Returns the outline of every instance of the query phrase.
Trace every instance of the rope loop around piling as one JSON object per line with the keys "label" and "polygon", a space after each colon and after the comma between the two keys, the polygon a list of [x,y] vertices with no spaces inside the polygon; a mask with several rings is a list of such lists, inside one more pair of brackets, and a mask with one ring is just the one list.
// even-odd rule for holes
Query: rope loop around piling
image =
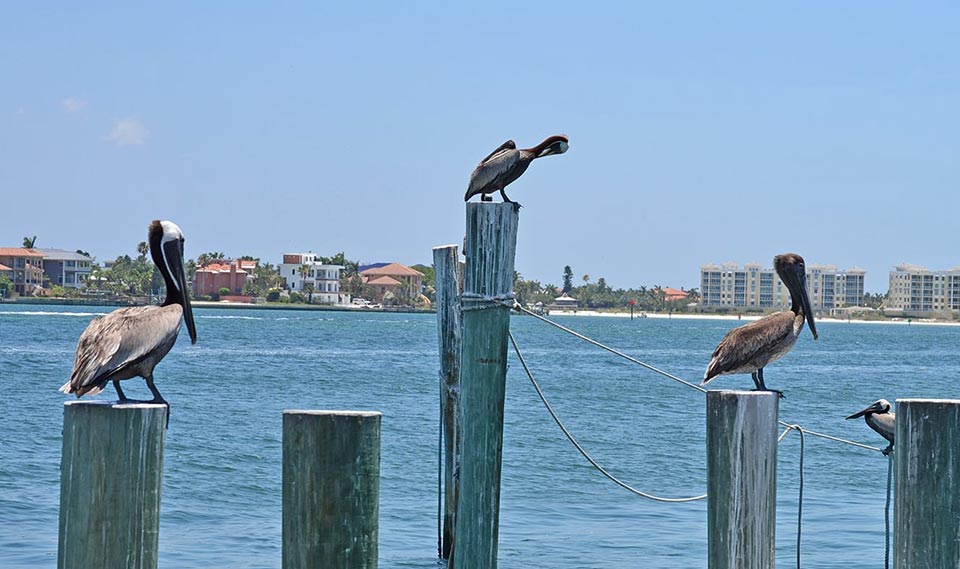
{"label": "rope loop around piling", "polygon": [[475,293],[463,292],[461,296],[462,311],[471,311],[498,308],[513,308],[516,303],[514,293],[510,293],[498,295],[486,295]]}

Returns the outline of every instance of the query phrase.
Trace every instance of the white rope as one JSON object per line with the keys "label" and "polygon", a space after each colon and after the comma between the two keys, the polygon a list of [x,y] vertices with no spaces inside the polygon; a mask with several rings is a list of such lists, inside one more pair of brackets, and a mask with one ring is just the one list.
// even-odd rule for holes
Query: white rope
{"label": "white rope", "polygon": [[665,498],[641,491],[627,484],[611,474],[600,465],[578,442],[564,425],[546,398],[542,390],[532,374],[512,334],[508,332],[509,338],[523,368],[540,398],[553,419],[568,439],[576,448],[584,458],[602,474],[614,483],[636,495],[659,502],[674,503],[689,502],[706,499],[706,494],[691,497],[679,498]]}
{"label": "white rope", "polygon": [[887,483],[886,494],[885,517],[885,569],[890,569],[890,515],[891,493],[892,480],[893,460],[893,454],[888,452],[888,464]]}
{"label": "white rope", "polygon": [[805,430],[798,424],[787,425],[785,430],[778,438],[778,444],[782,441],[791,430],[796,430],[800,436],[799,476],[798,517],[796,555],[796,559],[797,569],[801,569],[801,548],[802,526],[803,497],[804,483],[804,472]]}
{"label": "white rope", "polygon": [[514,308],[568,333],[580,339],[625,359],[663,376],[706,394],[706,389],[700,386],[682,379],[669,373],[641,361],[615,349],[610,347],[550,320],[523,307],[519,303],[515,303]]}
{"label": "white rope", "polygon": [[512,308],[516,303],[515,296],[512,292],[498,295],[487,295],[465,292],[461,294],[461,305],[463,311],[467,311],[482,310],[496,308]]}
{"label": "white rope", "polygon": [[[580,339],[663,376],[706,394],[707,389],[666,372],[601,343],[525,308],[514,301],[513,308],[570,334]],[[803,433],[868,450],[883,452],[880,448],[805,429]],[[783,427],[791,427],[793,424],[782,421],[778,421]]]}

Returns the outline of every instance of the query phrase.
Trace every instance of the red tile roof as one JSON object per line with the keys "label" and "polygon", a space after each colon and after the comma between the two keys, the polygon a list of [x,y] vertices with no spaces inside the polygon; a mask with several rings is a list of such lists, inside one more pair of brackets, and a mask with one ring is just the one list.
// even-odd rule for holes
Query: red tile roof
{"label": "red tile roof", "polygon": [[393,286],[400,285],[401,282],[391,277],[386,275],[381,275],[383,276],[368,277],[364,284],[370,285],[389,286]]}
{"label": "red tile roof", "polygon": [[667,287],[663,289],[665,300],[669,301],[686,299],[688,297],[688,293],[685,291]]}
{"label": "red tile roof", "polygon": [[394,276],[398,275],[403,276],[423,276],[423,274],[416,270],[399,263],[392,263],[382,267],[368,269],[361,272],[361,275],[367,276],[384,275],[390,275]]}
{"label": "red tile roof", "polygon": [[[198,268],[196,272],[211,273],[227,273],[231,272],[231,264],[227,263],[211,263],[211,264]],[[238,269],[235,271],[239,274],[246,274],[247,272],[242,269]]]}
{"label": "red tile roof", "polygon": [[33,249],[19,248],[0,248],[0,256],[27,257],[38,257],[42,258],[43,254]]}
{"label": "red tile roof", "polygon": [[0,272],[7,272],[12,271],[12,268],[2,264],[0,264]]}

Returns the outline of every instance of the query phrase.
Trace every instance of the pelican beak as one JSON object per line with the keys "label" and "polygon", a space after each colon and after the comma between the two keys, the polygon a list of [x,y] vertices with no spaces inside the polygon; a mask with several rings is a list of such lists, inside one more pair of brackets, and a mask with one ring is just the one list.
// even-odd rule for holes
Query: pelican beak
{"label": "pelican beak", "polygon": [[800,282],[800,295],[805,317],[809,325],[812,334],[815,340],[818,339],[818,335],[815,324],[812,310],[806,286],[806,278],[805,274],[801,274],[799,278]]}
{"label": "pelican beak", "polygon": [[189,296],[183,260],[183,242],[182,241],[170,241],[164,245],[165,251],[165,256],[169,261],[169,268],[172,276],[177,286],[180,298],[180,303],[183,309],[183,317],[192,343],[195,344],[197,339],[197,335]]}
{"label": "pelican beak", "polygon": [[878,403],[874,403],[860,411],[851,415],[845,418],[848,420],[857,418],[865,415],[871,413],[879,412],[881,409]]}

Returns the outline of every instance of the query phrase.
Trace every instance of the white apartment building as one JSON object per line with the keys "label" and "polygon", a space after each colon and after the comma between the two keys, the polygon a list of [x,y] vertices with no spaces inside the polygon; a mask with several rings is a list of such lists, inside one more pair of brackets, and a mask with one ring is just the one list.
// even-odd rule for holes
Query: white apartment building
{"label": "white apartment building", "polygon": [[[774,270],[755,263],[749,263],[740,268],[735,262],[719,265],[705,265],[701,267],[701,307],[712,308],[784,309],[791,305],[790,293]],[[807,288],[812,308],[817,311],[826,311],[836,308],[855,306],[863,306],[865,270],[857,268],[841,270],[832,265],[807,265]]]}
{"label": "white apartment building", "polygon": [[312,299],[322,304],[338,304],[341,298],[339,286],[340,272],[344,267],[340,265],[326,265],[316,260],[316,255],[311,252],[306,253],[282,253],[283,262],[279,266],[280,276],[284,278],[285,285],[289,290],[304,293],[305,285],[313,285]]}
{"label": "white apartment building", "polygon": [[889,274],[889,287],[886,308],[888,313],[897,310],[912,313],[924,313],[960,310],[960,267],[939,271],[932,271],[924,267],[908,264],[899,264]]}

